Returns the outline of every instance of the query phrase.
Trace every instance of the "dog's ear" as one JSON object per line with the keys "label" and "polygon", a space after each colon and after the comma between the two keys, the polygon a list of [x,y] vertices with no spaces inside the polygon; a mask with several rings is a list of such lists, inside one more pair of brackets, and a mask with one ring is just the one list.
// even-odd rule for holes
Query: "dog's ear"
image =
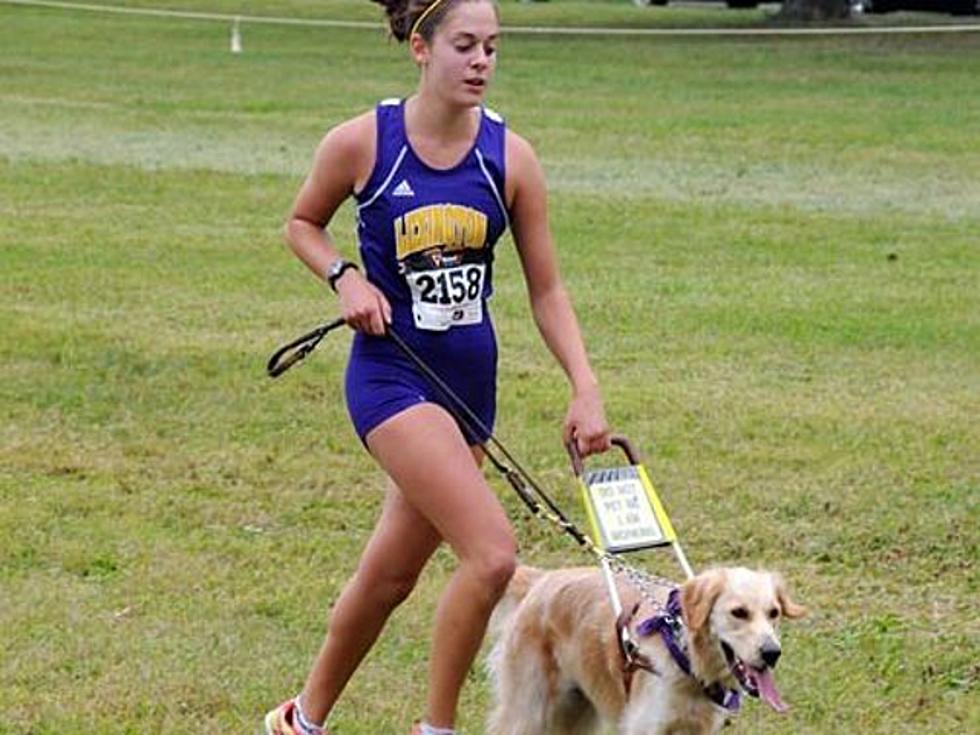
{"label": "dog's ear", "polygon": [[782,616],[788,619],[796,619],[801,618],[806,615],[806,608],[796,603],[790,598],[785,581],[780,575],[774,575],[774,580],[777,600],[781,609]]}
{"label": "dog's ear", "polygon": [[685,623],[689,631],[693,633],[704,627],[710,615],[711,611],[725,584],[724,574],[723,570],[709,570],[686,582],[681,589],[681,605]]}

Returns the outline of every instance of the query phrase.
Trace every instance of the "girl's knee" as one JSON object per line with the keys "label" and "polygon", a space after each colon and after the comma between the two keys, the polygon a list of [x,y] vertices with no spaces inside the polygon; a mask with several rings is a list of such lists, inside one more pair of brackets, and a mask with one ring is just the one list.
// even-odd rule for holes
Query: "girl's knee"
{"label": "girl's knee", "polygon": [[517,565],[516,549],[496,560],[490,570],[490,583],[499,598],[503,594],[515,572]]}
{"label": "girl's knee", "polygon": [[517,563],[516,545],[508,544],[483,553],[472,562],[472,566],[483,588],[495,599],[501,597],[516,569]]}

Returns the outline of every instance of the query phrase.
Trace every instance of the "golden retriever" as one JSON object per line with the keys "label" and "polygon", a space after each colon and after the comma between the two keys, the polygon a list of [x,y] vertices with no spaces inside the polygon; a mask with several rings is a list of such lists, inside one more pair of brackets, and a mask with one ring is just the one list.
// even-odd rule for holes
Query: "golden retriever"
{"label": "golden retriever", "polygon": [[[596,567],[547,571],[520,566],[494,615],[491,634],[496,638],[488,663],[495,689],[495,703],[487,728],[492,735],[590,735],[606,724],[622,735],[706,735],[717,732],[738,706],[738,689],[758,696],[779,712],[785,709],[771,674],[781,652],[778,635],[779,619],[801,617],[806,611],[791,600],[779,575],[742,568],[720,568],[704,572],[679,587],[668,609],[668,589],[656,591],[662,607],[658,610],[624,582],[618,590],[626,611],[641,603],[626,623],[646,668],[624,676],[624,656],[619,644],[617,627],[602,574]],[[666,609],[675,610],[672,632],[680,657],[688,662],[688,674],[671,654],[657,614]]]}

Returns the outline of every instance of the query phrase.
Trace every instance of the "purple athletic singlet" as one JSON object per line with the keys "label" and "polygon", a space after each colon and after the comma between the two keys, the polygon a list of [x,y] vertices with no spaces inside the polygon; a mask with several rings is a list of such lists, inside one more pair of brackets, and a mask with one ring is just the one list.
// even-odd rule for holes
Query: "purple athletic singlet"
{"label": "purple athletic singlet", "polygon": [[[437,373],[479,418],[484,428],[460,426],[469,444],[485,441],[494,423],[497,343],[486,303],[492,292],[493,246],[510,223],[503,199],[505,172],[505,124],[497,114],[483,107],[476,142],[459,163],[448,169],[433,169],[415,155],[405,133],[403,100],[385,100],[377,106],[377,150],[374,168],[362,191],[356,194],[358,239],[366,277],[385,294],[392,307],[392,329]],[[346,399],[351,418],[362,442],[370,431],[390,417],[420,402],[434,402],[454,412],[456,408],[389,339],[356,333],[346,374]]]}

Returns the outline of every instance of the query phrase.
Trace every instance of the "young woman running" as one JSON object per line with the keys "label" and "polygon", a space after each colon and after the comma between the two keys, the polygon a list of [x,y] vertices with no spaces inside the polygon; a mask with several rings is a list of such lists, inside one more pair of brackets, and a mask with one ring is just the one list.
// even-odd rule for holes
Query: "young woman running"
{"label": "young woman running", "polygon": [[[328,633],[301,693],[267,714],[265,724],[268,735],[319,735],[338,697],[381,631],[390,613],[408,596],[427,561],[443,540],[449,544],[459,564],[441,597],[435,615],[426,716],[411,731],[418,735],[452,735],[460,690],[482,640],[489,615],[515,569],[516,542],[504,510],[482,475],[480,445],[494,421],[497,346],[486,302],[491,293],[494,244],[509,226],[513,231],[537,327],[571,382],[572,396],[563,435],[576,441],[582,456],[608,448],[609,434],[600,393],[583,345],[578,324],[559,275],[547,218],[544,176],[531,146],[482,103],[495,67],[500,22],[494,0],[379,0],[386,8],[393,37],[407,43],[421,75],[416,93],[404,100],[385,100],[371,111],[335,127],[322,140],[287,225],[287,238],[295,254],[337,292],[343,317],[356,332],[346,376],[346,399],[355,430],[390,479],[383,510],[357,569],[331,611]],[[459,425],[444,398],[384,334],[391,328],[440,375],[479,417],[482,427]],[[358,237],[363,271],[342,257],[325,227],[348,196],[356,199]]]}

